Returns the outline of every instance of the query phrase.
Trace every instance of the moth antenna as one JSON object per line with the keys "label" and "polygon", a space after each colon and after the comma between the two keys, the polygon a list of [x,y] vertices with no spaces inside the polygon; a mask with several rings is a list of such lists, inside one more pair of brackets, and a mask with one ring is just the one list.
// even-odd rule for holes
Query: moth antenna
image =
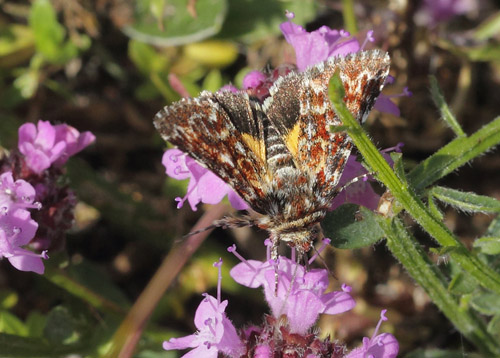
{"label": "moth antenna", "polygon": [[345,190],[351,185],[363,179],[363,180],[369,176],[373,174],[373,173],[369,172],[371,173],[366,173],[353,178],[343,185],[343,186],[335,188],[335,196],[339,194],[341,192]]}
{"label": "moth antenna", "polygon": [[319,258],[320,261],[324,267],[327,271],[329,276],[333,278],[338,281],[338,279],[334,274],[329,268],[325,260],[321,255],[321,254],[323,250],[319,251],[313,245],[313,250],[316,252],[310,260],[306,260],[306,267],[309,268],[309,264],[313,262],[315,259]]}
{"label": "moth antenna", "polygon": [[189,233],[183,236],[182,239],[198,234],[205,231],[220,227],[224,229],[231,228],[239,228],[248,226],[252,226],[256,225],[256,220],[252,219],[248,216],[244,216],[240,218],[236,217],[229,217],[231,216],[218,220],[214,221],[212,224],[206,227]]}

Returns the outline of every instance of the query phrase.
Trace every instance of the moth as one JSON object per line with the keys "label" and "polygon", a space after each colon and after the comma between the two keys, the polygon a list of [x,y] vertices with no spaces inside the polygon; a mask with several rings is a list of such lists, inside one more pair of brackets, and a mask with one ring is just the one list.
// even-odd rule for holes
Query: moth
{"label": "moth", "polygon": [[161,136],[217,175],[235,190],[259,216],[255,218],[244,217],[227,217],[214,223],[212,227],[238,227],[254,225],[268,232],[273,243],[272,258],[278,258],[278,244],[283,241],[296,249],[299,255],[306,254],[321,231],[319,224],[326,214],[337,192],[336,188],[353,145],[346,132],[331,132],[330,127],[343,125],[333,110],[328,94],[328,84],[333,74],[339,72],[345,91],[344,102],[358,121],[365,121],[383,87],[389,71],[390,59],[387,53],[377,50],[370,50],[331,58],[302,72],[293,72],[276,80],[269,91],[269,96],[262,102],[243,91],[236,93],[228,91],[212,93],[204,91],[197,98],[185,98],[164,108],[155,115],[154,124]]}

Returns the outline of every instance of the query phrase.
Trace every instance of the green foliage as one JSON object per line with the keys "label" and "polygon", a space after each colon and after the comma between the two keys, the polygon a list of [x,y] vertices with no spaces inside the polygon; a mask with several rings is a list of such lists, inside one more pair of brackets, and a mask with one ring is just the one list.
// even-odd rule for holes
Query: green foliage
{"label": "green foliage", "polygon": [[342,249],[355,249],[372,245],[383,238],[384,234],[375,219],[375,215],[371,210],[352,204],[345,204],[335,210],[328,213],[322,224],[322,226],[325,236],[331,238],[331,242],[332,246]]}
{"label": "green foliage", "polygon": [[[416,193],[500,142],[500,122],[498,118],[469,137],[457,133],[459,137],[419,164],[408,175],[409,181],[407,183],[403,165],[395,164],[395,172],[391,169],[344,104],[343,85],[338,75],[334,75],[330,81],[330,98],[335,111],[372,172],[377,173],[377,179],[385,185],[395,199],[408,214],[441,245],[440,254],[449,255],[449,259],[472,278],[474,282],[466,283],[460,275],[455,276],[450,288],[456,292],[478,290],[473,286],[478,285],[492,292],[476,293],[464,303],[480,313],[497,314],[496,303],[488,304],[492,299],[500,302],[497,298],[500,294],[500,275],[479,257],[468,251],[450,232],[443,224],[441,216],[435,209],[431,211],[425,207]],[[393,214],[376,217],[378,224],[384,233],[390,250],[405,267],[413,278],[424,288],[433,301],[456,327],[484,353],[494,356],[500,354],[500,344],[479,320],[475,312],[462,309],[456,299],[446,288],[446,278],[429,260],[425,253],[415,244],[415,240],[403,225],[398,216]],[[464,210],[498,212],[498,202],[493,199],[440,187],[435,187],[430,190],[431,195]],[[446,107],[438,99],[436,103],[442,108]],[[448,111],[444,111],[448,117],[452,116]],[[457,124],[451,124],[458,131]],[[433,87],[437,96],[437,86]],[[453,123],[450,117],[446,122]]]}
{"label": "green foliage", "polygon": [[64,27],[58,23],[55,11],[49,0],[36,0],[32,5],[29,17],[29,23],[34,35],[35,44],[37,50],[44,58],[48,62],[61,65],[66,63],[77,56],[80,50],[86,50],[90,45],[90,39],[86,36],[82,36],[69,40],[65,40],[66,32]]}
{"label": "green foliage", "polygon": [[[27,119],[72,114],[67,119],[86,127],[109,128],[120,135],[113,145],[128,152],[115,161],[132,161],[137,152],[130,137],[120,132],[128,125],[134,127],[133,140],[146,132],[140,150],[158,166],[164,144],[152,131],[149,116],[164,102],[170,103],[186,95],[195,96],[202,90],[215,91],[229,82],[241,88],[244,75],[255,68],[242,67],[246,55],[250,66],[266,66],[281,55],[288,61],[292,59],[290,50],[275,52],[286,9],[295,13],[295,23],[312,28],[326,20],[336,22],[336,9],[319,8],[318,1],[309,0],[144,0],[133,3],[131,21],[123,29],[114,28],[111,42],[103,42],[112,21],[103,25],[96,36],[85,30],[88,19],[83,12],[71,17],[71,12],[85,3],[36,0],[8,15],[18,23],[0,23],[0,138],[2,145],[16,147],[17,127]],[[387,247],[461,334],[485,357],[500,356],[500,202],[494,198],[435,185],[438,181],[500,144],[500,117],[468,135],[453,112],[460,114],[453,105],[449,107],[435,77],[430,77],[430,92],[442,121],[455,135],[450,142],[413,166],[407,166],[406,154],[391,153],[392,169],[343,104],[344,88],[339,76],[334,76],[328,89],[336,112],[344,124],[331,130],[348,133],[364,158],[364,164],[381,184],[389,210],[380,212],[348,203],[329,213],[322,224],[325,236],[330,237],[334,247],[346,250],[368,247],[385,240]],[[120,173],[100,166],[108,159],[100,151],[112,142],[111,137],[99,131],[95,168],[77,159],[66,167],[69,186],[79,188],[78,199],[97,206],[103,226],[98,234],[102,251],[120,251],[112,262],[108,256],[90,259],[80,252],[89,249],[86,242],[73,244],[69,255],[50,252],[51,260],[46,261],[46,273],[29,281],[43,302],[28,312],[23,311],[33,298],[20,296],[17,287],[0,290],[0,357],[104,357],[116,340],[115,335],[126,321],[125,316],[135,308],[156,265],[136,269],[134,278],[126,270],[135,264],[133,255],[149,257],[138,242],[164,254],[196,218],[186,209],[174,209],[173,197],[185,195],[188,181],[166,180],[155,194],[144,194],[143,187],[155,186],[148,166],[134,172]],[[213,290],[218,277],[211,264],[223,255],[223,295],[243,295],[252,304],[261,293],[241,288],[228,277],[234,258],[227,253],[219,254],[221,239],[205,244],[207,251],[195,256],[175,280],[175,286],[146,312],[138,312],[143,317],[151,317],[151,323],[144,328],[134,356],[140,358],[175,357],[176,353],[162,351],[161,341],[186,334],[193,314],[188,305],[201,298],[200,293]],[[440,38],[431,44],[465,61],[489,61],[498,63],[500,16],[498,11],[471,32],[466,44]],[[445,225],[444,206],[449,210],[496,215],[486,232],[478,234],[470,251]],[[115,107],[100,118],[100,101],[88,100],[96,97],[127,104],[126,117],[114,122]],[[430,350],[409,352],[406,358],[462,358],[464,351]],[[353,1],[344,0],[342,12],[346,25],[354,34],[358,27]],[[426,251],[410,229],[413,222],[435,240],[437,247]],[[88,123],[87,115],[97,113],[95,122]],[[160,232],[167,220],[176,224]],[[162,329],[166,320],[174,328]],[[260,63],[254,57],[267,55]],[[73,108],[73,112],[64,112],[64,106]],[[171,200],[166,206],[161,194]],[[172,217],[182,217],[182,224]],[[437,264],[430,259],[439,256]]]}
{"label": "green foliage", "polygon": [[226,0],[200,0],[195,2],[195,15],[192,13],[184,0],[176,0],[167,2],[163,0],[143,0],[136,2],[136,6],[133,24],[124,28],[125,33],[133,39],[159,46],[174,46],[181,45],[205,39],[218,33],[220,30],[226,14],[228,5]]}

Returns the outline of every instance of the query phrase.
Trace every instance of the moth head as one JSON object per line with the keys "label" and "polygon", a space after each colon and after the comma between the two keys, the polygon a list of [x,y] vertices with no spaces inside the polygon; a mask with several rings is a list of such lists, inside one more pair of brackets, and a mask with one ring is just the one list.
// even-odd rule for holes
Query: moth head
{"label": "moth head", "polygon": [[315,226],[305,227],[300,230],[288,232],[280,232],[279,240],[287,243],[290,247],[294,247],[299,255],[307,253],[310,250],[313,243],[319,236],[320,230],[318,226],[314,225]]}

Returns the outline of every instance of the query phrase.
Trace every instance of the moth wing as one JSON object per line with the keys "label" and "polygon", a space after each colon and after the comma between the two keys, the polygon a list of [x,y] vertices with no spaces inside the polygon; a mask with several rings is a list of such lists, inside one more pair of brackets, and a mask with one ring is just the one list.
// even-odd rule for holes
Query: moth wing
{"label": "moth wing", "polygon": [[154,124],[163,139],[175,145],[203,166],[210,170],[231,186],[255,211],[261,211],[267,175],[262,129],[262,121],[259,115],[259,105],[250,100],[245,92],[235,93],[226,91],[217,93],[202,92],[199,97],[191,99],[184,99],[164,108],[155,115]]}
{"label": "moth wing", "polygon": [[345,132],[330,132],[330,126],[338,126],[342,124],[332,108],[328,95],[328,87],[331,76],[338,70],[345,89],[344,100],[348,108],[359,121],[363,121],[369,113],[382,89],[389,70],[390,59],[387,53],[376,50],[351,54],[344,57],[331,58],[325,62],[312,67],[301,73],[294,73],[277,80],[270,90],[271,95],[264,103],[263,107],[270,121],[277,129],[294,159],[295,165],[315,178],[323,196],[329,199],[333,196],[347,159],[353,145]]}

